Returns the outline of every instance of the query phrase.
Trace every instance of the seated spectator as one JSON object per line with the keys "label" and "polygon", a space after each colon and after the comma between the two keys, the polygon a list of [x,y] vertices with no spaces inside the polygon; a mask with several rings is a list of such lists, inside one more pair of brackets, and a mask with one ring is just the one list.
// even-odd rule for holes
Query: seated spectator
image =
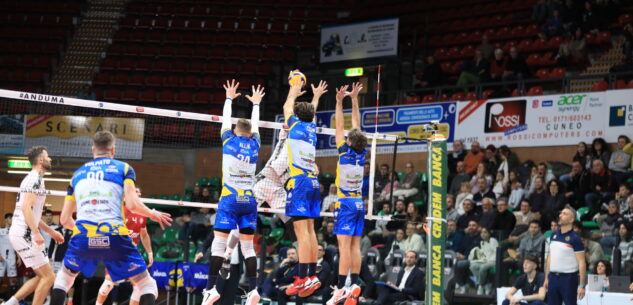
{"label": "seated spectator", "polygon": [[613,193],[614,185],[611,171],[605,168],[602,160],[598,159],[593,161],[589,183],[589,190],[585,195],[585,203],[590,209],[592,215],[598,212],[603,202],[613,198],[614,192]]}
{"label": "seated spectator", "polygon": [[490,63],[490,81],[501,81],[503,75],[507,68],[508,61],[504,54],[502,49],[498,48],[494,50],[494,57]]}
{"label": "seated spectator", "polygon": [[384,163],[382,164],[381,164],[378,172],[375,178],[375,191],[374,189],[375,194],[380,194],[385,187],[390,183],[393,177],[397,177],[397,175],[392,176],[393,172],[391,171],[390,170],[389,165],[388,165]]}
{"label": "seated spectator", "polygon": [[397,199],[395,203],[395,210],[393,214],[393,215],[398,216],[402,216],[406,217],[406,208],[405,201],[400,199]]}
{"label": "seated spectator", "polygon": [[416,267],[418,256],[416,252],[412,251],[407,251],[405,256],[404,265],[399,272],[396,283],[387,282],[392,286],[398,287],[396,289],[385,286],[378,286],[378,296],[374,303],[376,305],[395,304],[396,302],[421,300],[424,293],[425,276],[421,269]]}
{"label": "seated spectator", "polygon": [[526,181],[525,180],[525,184],[526,196],[530,197],[529,196],[534,192],[535,186],[535,181],[537,177],[539,177],[537,166],[532,166],[530,170],[530,175]]}
{"label": "seated spectator", "polygon": [[389,181],[382,189],[379,196],[377,200],[380,204],[385,202],[390,203],[390,199],[391,200],[398,198],[396,196],[392,194],[392,190],[396,190],[400,187],[400,183],[397,178],[397,174],[396,173],[392,171],[390,174]]}
{"label": "seated spectator", "polygon": [[629,143],[630,143],[630,139],[625,135],[619,135],[617,143],[617,150],[611,154],[609,163],[608,164],[608,169],[612,171],[614,179],[617,185],[623,184],[629,178],[633,176],[633,172],[631,170],[631,155],[630,155],[623,151],[624,147]]}
{"label": "seated spectator", "polygon": [[[460,140],[454,140],[453,144],[453,148],[452,152],[448,154],[448,165],[449,175],[453,176],[458,173],[457,167],[459,162],[464,160],[466,153],[463,146],[463,142]],[[463,167],[462,170],[463,173]]]}
{"label": "seated spectator", "polygon": [[568,203],[575,207],[584,206],[584,198],[589,186],[590,179],[589,172],[584,169],[581,162],[577,160],[572,162],[572,169],[568,177],[567,190],[565,194]]}
{"label": "seated spectator", "polygon": [[486,228],[481,228],[481,241],[479,246],[474,248],[471,250],[468,258],[470,262],[470,270],[475,277],[477,282],[477,294],[482,295],[492,295],[492,283],[489,279],[489,271],[495,266],[496,254],[496,250],[498,246],[497,240],[491,236],[490,231]]}
{"label": "seated spectator", "polygon": [[331,205],[335,204],[338,200],[337,187],[335,183],[331,183],[329,188],[329,192],[327,196],[322,200],[321,209],[324,212],[329,210]]}
{"label": "seated spectator", "polygon": [[546,184],[555,179],[556,179],[555,175],[550,171],[545,163],[542,162],[537,165],[537,171],[539,176],[544,178],[544,183],[546,183]]}
{"label": "seated spectator", "polygon": [[624,224],[620,224],[618,234],[618,241],[617,246],[621,253],[621,267],[625,274],[630,274],[633,270],[633,259],[632,261],[633,253],[633,242],[629,228]]}
{"label": "seated spectator", "polygon": [[588,170],[590,169],[592,164],[591,163],[592,159],[591,158],[591,152],[587,144],[583,141],[579,142],[577,146],[577,150],[573,157],[572,161],[577,161],[581,164],[583,168]]}
{"label": "seated spectator", "polygon": [[522,80],[529,76],[529,68],[526,62],[524,57],[519,54],[516,47],[510,47],[510,55],[506,69],[503,73],[502,79],[505,83],[507,81]]}
{"label": "seated spectator", "polygon": [[479,164],[484,160],[484,154],[481,150],[479,141],[475,141],[471,144],[471,148],[464,158],[464,172],[470,175],[474,175],[476,171]]}
{"label": "seated spectator", "polygon": [[512,183],[512,188],[508,202],[510,206],[511,206],[515,209],[518,207],[525,197],[526,192],[525,192],[520,181],[514,181],[516,182]]}
{"label": "seated spectator", "polygon": [[505,240],[513,230],[515,226],[516,222],[516,218],[514,214],[508,210],[508,205],[506,199],[499,199],[497,202],[497,212],[492,226],[492,230],[495,236],[500,240]]}
{"label": "seated spectator", "polygon": [[408,222],[415,223],[417,227],[418,224],[422,224],[423,220],[423,218],[419,211],[419,207],[413,202],[409,202],[407,206],[407,214],[406,218]]}
{"label": "seated spectator", "polygon": [[535,190],[532,194],[528,196],[528,200],[530,203],[533,212],[538,213],[541,217],[544,208],[544,204],[546,199],[547,193],[542,177],[537,176],[535,180],[534,187],[535,185]]}
{"label": "seated spectator", "polygon": [[477,222],[479,221],[481,217],[479,213],[474,209],[474,205],[472,201],[473,200],[467,199],[463,201],[464,214],[458,218],[457,223],[459,229],[462,230],[466,229],[470,221],[474,221]]}
{"label": "seated spectator", "polygon": [[544,0],[538,0],[534,5],[532,9],[531,19],[533,23],[540,24],[544,23],[549,15],[549,10],[547,5]]}
{"label": "seated spectator", "polygon": [[475,219],[468,222],[468,223],[461,241],[457,255],[457,261],[455,267],[456,293],[465,294],[469,284],[468,273],[470,265],[470,260],[467,255],[471,253],[474,248],[479,246],[481,241],[480,227]]}
{"label": "seated spectator", "polygon": [[501,171],[502,169],[506,169],[510,172],[515,170],[516,168],[520,166],[520,163],[517,155],[509,149],[507,145],[503,145],[499,147],[499,157],[501,161],[501,163],[498,170]]}
{"label": "seated spectator", "polygon": [[473,194],[472,196],[471,190],[471,186],[470,182],[462,182],[461,184],[460,191],[456,198],[456,208],[460,216],[464,214],[463,203],[466,199],[472,200]]}
{"label": "seated spectator", "polygon": [[563,25],[563,21],[561,17],[560,18],[560,13],[558,9],[554,10],[553,10],[552,14],[553,15],[548,18],[546,23],[543,27],[542,32],[544,36],[549,37],[562,35],[564,32]]}
{"label": "seated spectator", "polygon": [[414,171],[414,167],[412,163],[408,162],[405,170],[406,174],[398,188],[393,191],[393,196],[398,198],[403,199],[409,198],[415,195],[419,192],[418,188],[420,184],[420,177],[417,172]]}
{"label": "seated spectator", "polygon": [[590,239],[590,232],[581,232],[581,239],[584,245],[585,249],[585,256],[587,263],[587,269],[591,270],[599,260],[603,260],[605,257],[604,252],[601,247],[599,243],[594,241]]}
{"label": "seated spectator", "polygon": [[519,259],[523,259],[528,256],[532,256],[541,257],[543,249],[543,245],[545,242],[546,238],[541,232],[540,224],[538,220],[532,220],[529,225],[527,233],[521,240],[518,250]]}
{"label": "seated spectator", "polygon": [[425,251],[425,243],[421,236],[417,232],[417,228],[415,223],[409,222],[406,227],[406,236],[402,244],[403,248],[400,248],[405,251],[415,251],[419,253]]}
{"label": "seated spectator", "polygon": [[[607,278],[611,276],[612,274],[612,268],[611,263],[607,260],[599,260],[595,265],[593,272],[593,274],[600,276],[603,276]],[[602,291],[601,289],[599,290],[587,290],[590,291]]]}
{"label": "seated spectator", "polygon": [[369,184],[370,178],[370,171],[371,165],[369,161],[365,161],[364,165],[364,169],[363,182],[361,191],[363,199],[364,198],[368,198],[369,194],[369,188],[370,182]]}
{"label": "seated spectator", "polygon": [[191,223],[191,216],[189,211],[185,211],[184,213],[183,211],[182,219],[181,217],[183,223],[181,229],[179,230],[178,239],[181,240],[185,241],[189,240],[194,226],[195,225]]}
{"label": "seated spectator", "polygon": [[624,213],[629,207],[628,203],[628,199],[631,194],[631,188],[632,187],[627,184],[621,184],[618,191],[615,195],[615,200],[618,206],[618,210],[622,213]]}
{"label": "seated spectator", "polygon": [[513,248],[517,246],[522,238],[527,234],[528,229],[531,222],[538,219],[537,215],[531,211],[530,203],[524,199],[520,204],[520,210],[515,212],[514,211],[515,221],[515,226],[513,230],[507,240],[501,242],[503,248]]}
{"label": "seated spectator", "polygon": [[277,300],[278,304],[285,305],[290,297],[286,295],[285,290],[292,285],[295,278],[298,274],[298,261],[297,250],[292,247],[288,247],[286,254],[286,258],[281,261],[273,279],[266,279],[264,284],[262,286],[262,297]]}
{"label": "seated spectator", "polygon": [[574,33],[572,37],[568,40],[560,44],[558,52],[554,59],[560,64],[558,65],[566,66],[572,63],[576,63],[584,61],[587,57],[586,42],[584,35],[581,28],[577,28]]}
{"label": "seated spectator", "polygon": [[494,46],[493,45],[489,43],[489,39],[487,35],[483,34],[481,39],[483,39],[481,43],[478,47],[476,51],[480,51],[482,56],[483,56],[483,59],[488,60],[491,58],[494,50]]}
{"label": "seated spectator", "polygon": [[507,185],[507,179],[502,171],[498,171],[496,175],[495,182],[494,180],[492,191],[495,195],[497,199],[498,198],[506,196],[508,192]]}
{"label": "seated spectator", "polygon": [[588,32],[593,31],[597,31],[600,24],[600,20],[598,15],[596,11],[595,12],[591,1],[585,1],[584,8],[581,17],[581,26],[584,32]]}
{"label": "seated spectator", "polygon": [[201,189],[199,185],[195,185],[194,187],[192,196],[191,201],[194,202],[202,202],[202,198]]}
{"label": "seated spectator", "polygon": [[493,193],[487,180],[488,179],[482,178],[478,178],[477,182],[479,190],[477,193],[473,195],[473,202],[477,205],[475,206],[480,207],[484,198],[489,198],[495,200],[496,198],[495,194]]}
{"label": "seated spectator", "polygon": [[[385,244],[388,237],[395,233],[388,229],[388,225],[389,221],[380,219],[376,221],[374,229],[369,232],[368,235],[372,241],[373,244]],[[382,209],[378,212],[378,216],[391,216],[391,204],[387,203],[384,203]]]}
{"label": "seated spectator", "polygon": [[87,85],[87,84],[83,86],[81,91],[79,92],[77,97],[78,99],[91,100],[96,100],[96,95],[91,89],[90,85]]}
{"label": "seated spectator", "polygon": [[463,237],[463,233],[461,231],[457,230],[457,225],[456,221],[452,220],[448,220],[447,225],[446,249],[451,250],[456,252],[456,253],[460,251],[460,247],[461,241]]}
{"label": "seated spectator", "polygon": [[487,170],[484,163],[482,162],[477,165],[477,170],[475,175],[473,175],[470,181],[471,185],[471,190],[473,195],[480,192],[478,181],[479,178],[485,178],[486,184],[490,186],[493,182],[493,178]]}
{"label": "seated spectator", "polygon": [[323,235],[323,239],[325,243],[329,246],[330,245],[337,245],[337,238],[335,234],[333,233],[334,229],[334,221],[330,219],[329,219],[325,221],[327,223],[319,230]]}
{"label": "seated spectator", "polygon": [[456,165],[456,170],[455,174],[452,179],[450,188],[448,192],[448,193],[453,195],[456,196],[459,194],[462,182],[468,182],[472,179],[469,175],[464,172],[464,166],[463,161],[458,161]]}
{"label": "seated spectator", "polygon": [[547,191],[544,204],[543,212],[541,215],[541,220],[543,224],[543,227],[545,227],[549,224],[552,219],[553,221],[566,205],[566,200],[565,196],[562,191],[562,186],[558,180],[551,180],[547,185]]}
{"label": "seated spectator", "polygon": [[200,201],[201,202],[205,203],[209,203],[213,202],[213,199],[210,192],[209,188],[206,187],[202,189],[202,191]]}
{"label": "seated spectator", "polygon": [[429,87],[436,87],[442,84],[444,78],[442,69],[440,65],[435,60],[434,56],[428,56],[426,60],[426,64],[423,69],[422,76],[421,74],[420,82],[416,84],[416,87],[426,88]]}
{"label": "seated spectator", "polygon": [[[480,50],[476,50],[475,53],[474,58],[470,60],[465,60],[459,68],[460,74],[456,84],[458,86],[467,86],[473,84],[477,84],[488,80],[489,62],[483,55]],[[464,87],[464,92],[468,91],[468,87]]]}
{"label": "seated spectator", "polygon": [[[197,213],[194,213],[191,217],[191,222],[194,224],[201,224],[205,226],[207,226],[215,222],[211,222],[211,216],[210,212],[211,212],[209,208],[200,208]],[[204,195],[204,190],[203,193]]]}
{"label": "seated spectator", "polygon": [[494,224],[497,215],[497,211],[494,209],[493,204],[493,199],[489,198],[484,198],[482,201],[482,212],[481,217],[479,221],[479,225],[483,228],[485,228],[489,230],[491,230]]}
{"label": "seated spectator", "polygon": [[459,216],[460,216],[456,208],[455,209],[454,199],[453,195],[449,194],[448,194],[446,198],[446,219],[448,220],[452,220],[456,221]]}
{"label": "seated spectator", "polygon": [[487,173],[492,176],[493,175],[497,172],[499,167],[500,161],[497,155],[496,151],[497,151],[495,146],[491,144],[489,144],[486,148],[484,152],[484,158],[483,163]]}
{"label": "seated spectator", "polygon": [[[546,290],[543,286],[545,278],[544,274],[540,272],[537,272],[539,258],[531,255],[524,258],[523,263],[523,270],[524,274],[517,278],[513,286],[508,290],[502,303],[502,305],[516,305],[520,304],[533,305],[545,305]],[[522,295],[515,297],[515,293],[521,289]]]}
{"label": "seated spectator", "polygon": [[631,224],[633,221],[633,194],[631,195],[629,195],[627,203],[628,207],[623,213],[622,211],[622,215],[624,219],[627,224]]}
{"label": "seated spectator", "polygon": [[404,229],[398,228],[400,229],[397,229],[395,234],[390,238],[390,240],[385,248],[389,250],[387,254],[382,257],[387,257],[387,258],[391,256],[395,250],[400,249],[404,250],[406,234]]}
{"label": "seated spectator", "polygon": [[600,232],[594,232],[592,237],[594,240],[598,240],[603,249],[604,253],[612,253],[613,248],[615,245],[618,234],[619,224],[623,223],[624,219],[619,212],[619,208],[617,202],[613,200],[609,202],[608,209],[608,213],[605,215],[599,215],[597,218],[597,222],[600,228]]}
{"label": "seated spectator", "polygon": [[610,153],[610,147],[603,138],[595,138],[592,142],[592,144],[590,153],[591,167],[593,167],[593,161],[599,159],[602,161],[603,167],[607,168],[610,160],[611,151]]}
{"label": "seated spectator", "polygon": [[332,267],[324,258],[325,254],[325,250],[324,246],[319,244],[317,247],[317,265],[316,274],[319,280],[322,284],[321,288],[314,292],[314,295],[322,295],[324,288],[329,287],[332,281],[333,277],[329,277],[332,273]]}

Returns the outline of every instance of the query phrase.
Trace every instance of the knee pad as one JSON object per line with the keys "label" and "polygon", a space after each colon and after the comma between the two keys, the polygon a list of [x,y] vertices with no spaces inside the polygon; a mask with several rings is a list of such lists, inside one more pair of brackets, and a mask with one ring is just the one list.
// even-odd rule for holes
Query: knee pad
{"label": "knee pad", "polygon": [[241,250],[244,257],[245,258],[255,257],[256,255],[254,248],[254,245],[252,240],[240,240]]}
{"label": "knee pad", "polygon": [[53,287],[55,289],[60,289],[64,291],[64,292],[68,292],[68,291],[73,285],[78,272],[69,269],[65,266],[63,266],[56,276],[55,281]]}
{"label": "knee pad", "polygon": [[155,299],[158,295],[157,285],[155,280],[151,277],[147,271],[144,272],[129,279],[133,286],[133,293],[139,291],[135,293],[139,296],[140,301],[141,296],[148,295],[153,295]]}
{"label": "knee pad", "polygon": [[107,296],[113,288],[114,287],[114,283],[111,281],[106,279],[102,284],[98,292],[100,295]]}
{"label": "knee pad", "polygon": [[227,238],[221,236],[215,235],[211,247],[211,252],[212,256],[223,257],[227,244]]}
{"label": "knee pad", "polygon": [[133,290],[131,296],[131,301],[136,301],[134,302],[140,303],[140,299],[141,295],[140,291],[137,287],[133,287]]}
{"label": "knee pad", "polygon": [[227,243],[228,248],[233,249],[237,246],[237,244],[239,241],[239,236],[240,234],[238,230],[236,229],[232,230],[228,240],[228,245]]}

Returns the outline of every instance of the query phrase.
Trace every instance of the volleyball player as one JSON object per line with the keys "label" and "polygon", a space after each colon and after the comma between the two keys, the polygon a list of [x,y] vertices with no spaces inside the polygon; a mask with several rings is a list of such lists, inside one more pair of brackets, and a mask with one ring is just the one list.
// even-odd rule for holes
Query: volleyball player
{"label": "volleyball player", "polygon": [[314,95],[312,103],[302,102],[296,102],[297,98],[305,93],[301,88],[301,84],[291,85],[288,96],[283,108],[286,123],[289,127],[288,140],[288,161],[290,173],[290,177],[286,185],[287,196],[286,205],[286,215],[291,217],[298,244],[299,259],[298,274],[291,286],[285,290],[287,295],[298,295],[303,298],[310,295],[322,285],[316,275],[317,257],[317,241],[314,229],[314,218],[320,217],[320,186],[315,173],[316,144],[317,140],[314,119],[320,96],[327,91],[327,84],[322,80],[317,88],[312,85]]}
{"label": "volleyball player", "polygon": [[[99,131],[93,137],[92,151],[94,159],[86,163],[75,172],[70,183],[60,218],[61,225],[72,230],[74,234],[69,243],[61,270],[57,274],[51,296],[51,305],[63,305],[69,288],[73,286],[76,277],[79,272],[90,278],[102,260],[113,282],[128,278],[139,295],[139,305],[154,305],[158,292],[156,283],[147,270],[146,264],[129,236],[129,231],[124,223],[122,204],[123,200],[130,211],[158,222],[160,226],[171,225],[172,220],[169,214],[147,208],[140,200],[136,192],[135,183],[136,177],[134,169],[127,163],[114,159],[116,148],[114,135],[108,131]],[[76,210],[77,221],[73,220],[72,215]]]}
{"label": "volleyball player", "polygon": [[[132,213],[125,205],[125,210],[124,214],[125,220],[125,225],[129,232],[129,235],[134,245],[138,245],[139,239],[140,239],[148,255],[148,269],[153,263],[153,253],[150,238],[146,228],[147,220],[144,216]],[[102,305],[115,285],[122,283],[124,281],[113,282],[106,269],[105,279],[100,288],[97,296],[96,305]],[[139,305],[139,289],[134,289],[130,301],[130,305]],[[136,186],[136,192],[138,197],[141,198],[142,193],[140,188]],[[111,303],[116,304],[115,299]]]}
{"label": "volleyball player", "polygon": [[211,257],[207,287],[203,293],[202,305],[211,305],[219,299],[220,295],[216,288],[216,284],[226,248],[228,237],[232,229],[239,228],[239,237],[242,253],[246,262],[246,271],[249,283],[249,291],[246,302],[247,305],[256,305],[259,301],[260,297],[257,291],[256,278],[256,270],[257,264],[253,241],[257,220],[257,203],[252,191],[255,180],[255,173],[260,145],[260,139],[258,131],[259,111],[259,105],[264,95],[264,88],[259,86],[252,88],[253,96],[245,96],[254,104],[250,123],[247,119],[239,119],[234,130],[231,130],[231,124],[232,101],[241,94],[236,92],[239,84],[233,80],[225,84],[226,98],[223,111],[223,121],[221,129],[221,134],[223,145],[222,170],[223,178],[223,186],[214,227],[214,237],[211,247]]}
{"label": "volleyball player", "polygon": [[26,153],[33,168],[22,181],[20,185],[20,191],[17,196],[16,204],[9,233],[9,240],[13,249],[20,257],[25,267],[32,268],[36,276],[26,282],[22,286],[4,305],[16,305],[27,296],[34,292],[32,305],[43,305],[55,277],[47,255],[45,251],[45,241],[40,230],[45,231],[58,243],[64,243],[63,236],[44,223],[41,219],[43,208],[46,198],[43,178],[46,172],[51,170],[51,160],[45,146],[34,146]]}
{"label": "volleyball player", "polygon": [[[337,236],[339,248],[339,258],[338,281],[331,298],[326,305],[334,305],[347,298],[345,305],[355,305],[362,289],[357,284],[362,260],[360,248],[360,242],[363,230],[365,213],[362,195],[363,180],[367,138],[360,130],[360,114],[358,102],[358,95],[362,87],[360,83],[353,83],[351,93],[347,92],[347,85],[337,89],[335,118],[336,124],[336,131],[335,135],[339,157],[335,182],[337,187],[338,201],[334,207],[335,223],[334,232]],[[343,100],[348,94],[352,101],[352,127],[346,139],[344,125]],[[351,287],[345,287],[345,282],[349,273],[351,277]]]}

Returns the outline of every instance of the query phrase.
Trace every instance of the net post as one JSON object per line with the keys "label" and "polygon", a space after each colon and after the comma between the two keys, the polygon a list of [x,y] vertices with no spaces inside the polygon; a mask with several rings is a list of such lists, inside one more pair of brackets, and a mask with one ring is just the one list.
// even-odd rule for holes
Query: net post
{"label": "net post", "polygon": [[368,203],[367,211],[367,215],[371,217],[373,215],[374,195],[375,180],[376,156],[376,140],[378,136],[378,133],[374,133],[371,138],[371,145],[370,154],[371,152],[370,161],[369,186]]}
{"label": "net post", "polygon": [[[395,172],[397,154],[398,146],[399,139],[396,139],[394,146],[394,150],[393,155],[391,169],[388,175],[391,175],[391,173]],[[393,201],[393,193],[394,189],[393,184],[393,179],[397,179],[397,175],[396,175],[389,180],[391,184],[389,198],[389,204],[391,208],[391,212],[392,211],[394,210]]]}

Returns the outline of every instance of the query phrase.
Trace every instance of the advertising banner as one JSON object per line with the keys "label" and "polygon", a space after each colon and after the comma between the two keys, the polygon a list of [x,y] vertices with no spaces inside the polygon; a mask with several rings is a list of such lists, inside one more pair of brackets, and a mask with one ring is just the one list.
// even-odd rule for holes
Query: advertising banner
{"label": "advertising banner", "polygon": [[393,56],[397,56],[398,38],[398,30],[399,18],[389,19],[328,27],[321,28],[320,57],[320,63],[350,60],[356,60],[374,57]]}
{"label": "advertising banner", "polygon": [[154,262],[151,269],[151,276],[155,279],[158,289],[164,290],[169,289],[170,286],[174,286],[173,279],[174,273],[177,269],[176,270],[177,264],[174,262]]}
{"label": "advertising banner", "polygon": [[606,92],[592,92],[555,95],[522,97],[518,97],[490,100],[478,100],[458,103],[455,138],[464,140],[468,147],[473,141],[478,141],[483,145],[506,145],[513,147],[574,145],[581,141],[590,142],[596,137],[605,137],[605,127],[603,113],[606,106]]}
{"label": "advertising banner", "polygon": [[142,159],[144,128],[144,120],[139,118],[88,117],[78,116],[27,115],[25,138],[25,146],[43,145],[47,146],[49,155],[53,156],[76,157],[92,158],[92,137],[97,131],[106,130],[112,132],[116,138],[116,157],[120,159]]}
{"label": "advertising banner", "polygon": [[26,115],[20,114],[7,114],[5,115],[0,115],[0,154],[13,154],[20,155],[24,153],[24,122]]}
{"label": "advertising banner", "polygon": [[430,223],[427,234],[427,244],[426,289],[425,304],[440,305],[444,304],[444,279],[445,275],[444,268],[445,237],[447,226],[445,221],[446,213],[446,200],[448,175],[447,162],[447,147],[445,139],[439,140],[432,140],[430,144],[430,152],[427,156],[427,168],[429,169],[428,204],[428,212]]}
{"label": "advertising banner", "polygon": [[603,119],[606,128],[606,134],[604,137],[607,142],[612,143],[617,142],[618,135],[627,135],[629,138],[633,138],[633,90],[612,90],[606,92],[607,96],[607,104],[605,108]]}
{"label": "advertising banner", "polygon": [[182,266],[184,281],[184,286],[188,287],[200,292],[206,287],[208,276],[208,272],[209,268],[207,264],[187,263],[183,263]]}

